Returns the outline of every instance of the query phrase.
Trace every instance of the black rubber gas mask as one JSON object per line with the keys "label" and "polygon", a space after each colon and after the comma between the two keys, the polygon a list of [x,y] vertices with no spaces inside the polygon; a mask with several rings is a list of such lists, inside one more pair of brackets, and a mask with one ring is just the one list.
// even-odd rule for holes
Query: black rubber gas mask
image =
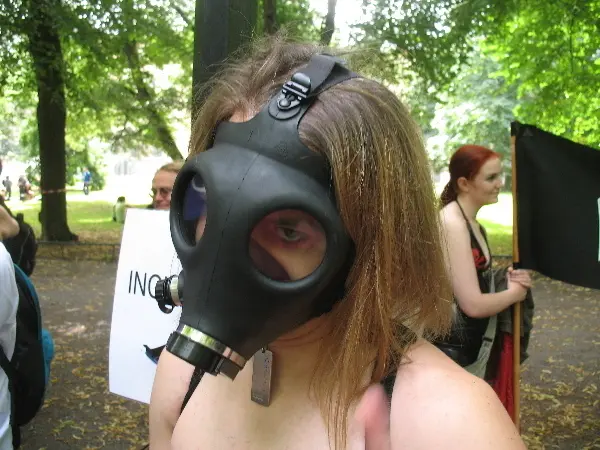
{"label": "black rubber gas mask", "polygon": [[253,354],[282,335],[329,310],[343,295],[343,288],[353,257],[353,246],[336,208],[330,168],[325,158],[301,143],[298,133],[299,123],[319,93],[335,84],[356,76],[343,67],[336,58],[325,55],[314,56],[307,67],[295,74],[255,117],[244,123],[223,122],[219,125],[211,148],[188,159],[177,177],[172,194],[170,219],[172,239],[183,269],[179,277],[172,277],[157,284],[157,301],[166,313],[170,304],[183,304],[179,327],[168,339],[167,350],[205,372],[215,374],[222,373],[233,379]]}

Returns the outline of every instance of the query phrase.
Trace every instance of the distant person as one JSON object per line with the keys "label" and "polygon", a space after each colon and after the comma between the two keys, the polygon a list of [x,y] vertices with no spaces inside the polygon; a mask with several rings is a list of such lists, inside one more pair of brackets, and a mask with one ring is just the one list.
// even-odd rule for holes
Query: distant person
{"label": "distant person", "polygon": [[[16,339],[16,316],[19,296],[15,278],[14,266],[10,255],[1,241],[0,244],[0,346],[9,361],[13,356]],[[13,431],[11,425],[11,415],[12,401],[9,386],[9,380],[4,370],[0,370],[0,450],[9,450],[13,449]]]}
{"label": "distant person", "polygon": [[113,207],[113,221],[120,223],[124,223],[125,219],[127,206],[126,204],[126,200],[124,196],[119,196],[117,201]]}
{"label": "distant person", "polygon": [[90,186],[92,181],[92,177],[91,173],[86,166],[83,171],[83,184],[84,182],[83,191],[85,195],[89,195]]}
{"label": "distant person", "polygon": [[148,209],[164,210],[169,210],[171,201],[171,195],[174,183],[177,176],[183,165],[183,161],[175,161],[164,165],[158,169],[152,181],[152,187],[151,192],[152,202],[148,207]]}
{"label": "distant person", "polygon": [[29,189],[29,183],[27,179],[24,175],[21,175],[18,180],[19,196],[21,201],[25,201],[27,198],[28,193]]}
{"label": "distant person", "polygon": [[2,183],[5,189],[6,199],[6,200],[10,200],[11,199],[12,189],[12,182],[9,177],[10,176],[6,176],[5,180],[2,181]]}

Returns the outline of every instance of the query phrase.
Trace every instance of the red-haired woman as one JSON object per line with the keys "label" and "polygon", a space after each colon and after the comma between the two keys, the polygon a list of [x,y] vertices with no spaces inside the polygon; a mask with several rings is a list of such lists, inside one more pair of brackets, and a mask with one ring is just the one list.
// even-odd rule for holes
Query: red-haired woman
{"label": "red-haired woman", "polygon": [[507,289],[501,292],[495,292],[490,251],[485,230],[476,220],[477,213],[483,205],[496,203],[503,183],[500,155],[492,150],[477,145],[466,145],[459,148],[452,156],[449,165],[450,179],[441,196],[441,219],[447,251],[447,262],[451,277],[457,310],[451,334],[442,342],[437,342],[437,346],[459,364],[475,375],[488,380],[494,376],[499,352],[499,342],[495,342],[496,330],[496,315],[516,303],[523,301],[531,284],[531,278],[527,271],[509,269],[507,276]]}

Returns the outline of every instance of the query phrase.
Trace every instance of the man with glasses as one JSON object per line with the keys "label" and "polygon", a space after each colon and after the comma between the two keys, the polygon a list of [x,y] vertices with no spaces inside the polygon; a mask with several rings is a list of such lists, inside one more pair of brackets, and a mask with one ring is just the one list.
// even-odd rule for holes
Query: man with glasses
{"label": "man with glasses", "polygon": [[180,170],[183,165],[183,161],[175,161],[167,164],[158,169],[152,181],[152,187],[150,195],[152,198],[152,203],[148,207],[149,209],[166,210],[170,210],[171,194],[175,179]]}

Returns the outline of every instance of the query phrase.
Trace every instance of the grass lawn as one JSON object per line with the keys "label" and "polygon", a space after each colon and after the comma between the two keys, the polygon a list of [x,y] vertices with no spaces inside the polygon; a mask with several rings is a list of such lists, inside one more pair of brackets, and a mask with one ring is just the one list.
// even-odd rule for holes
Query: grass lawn
{"label": "grass lawn", "polygon": [[498,203],[486,206],[481,209],[478,215],[478,219],[485,228],[487,232],[490,246],[494,255],[512,255],[512,220],[513,216],[512,211],[512,193],[501,193],[499,197]]}
{"label": "grass lawn", "polygon": [[[68,213],[68,221],[71,231],[79,235],[81,242],[106,243],[119,243],[121,239],[122,225],[112,222],[112,210],[114,199],[111,194],[103,191],[91,192],[89,196],[85,196],[81,191],[69,191],[67,195]],[[487,231],[493,254],[498,255],[512,255],[512,196],[509,192],[500,195],[498,204],[484,206],[478,216]],[[38,219],[38,215],[41,205],[41,200],[32,200],[21,202],[17,199],[9,201],[8,205],[13,212],[23,212],[26,221],[35,229],[37,237],[41,235],[41,229]],[[145,207],[141,203],[139,207]]]}
{"label": "grass lawn", "polygon": [[[102,191],[96,192],[91,192],[89,196],[85,196],[81,191],[68,191],[67,196],[68,223],[72,232],[79,235],[80,241],[84,242],[105,243],[120,243],[123,225],[113,222],[112,215],[113,200],[108,198]],[[26,221],[34,228],[37,236],[41,237],[41,228],[38,217],[41,206],[41,200],[37,199],[22,202],[17,199],[7,202],[13,213],[22,212]]]}

